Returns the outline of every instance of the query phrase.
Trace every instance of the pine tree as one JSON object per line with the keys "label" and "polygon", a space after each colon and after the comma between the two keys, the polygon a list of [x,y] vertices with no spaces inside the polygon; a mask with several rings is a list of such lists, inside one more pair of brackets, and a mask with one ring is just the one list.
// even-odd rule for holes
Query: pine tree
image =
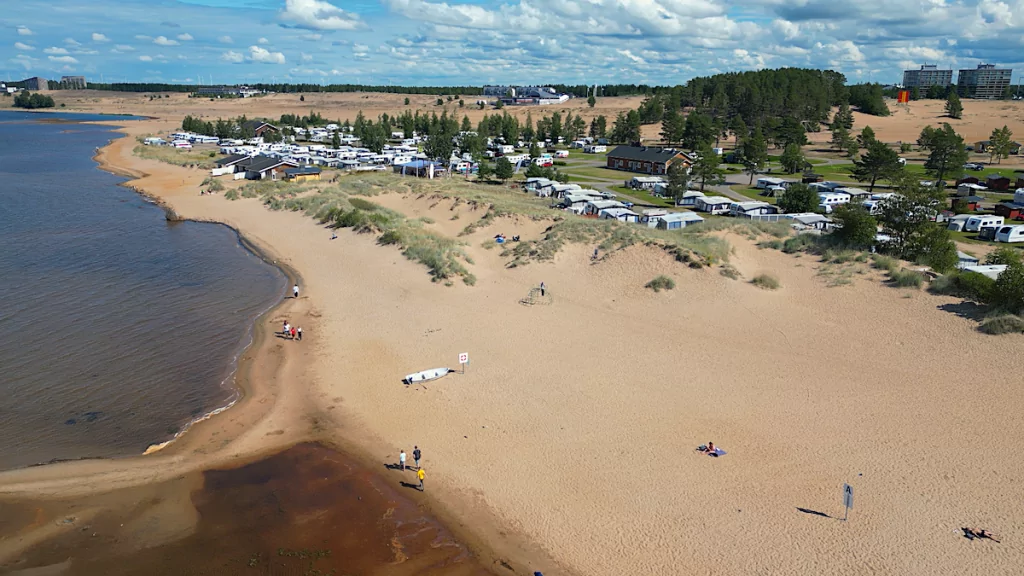
{"label": "pine tree", "polygon": [[868,148],[872,142],[876,140],[875,132],[873,130],[870,126],[865,126],[862,130],[860,135],[858,135],[857,140],[860,147],[864,148]]}
{"label": "pine tree", "polygon": [[769,160],[767,146],[767,142],[759,126],[746,138],[741,145],[740,150],[745,171],[750,175],[750,184],[753,183],[754,175],[763,170],[767,165]]}
{"label": "pine tree", "polygon": [[800,147],[794,143],[786,146],[780,160],[780,162],[787,173],[792,174],[803,170],[806,161]]}
{"label": "pine tree", "polygon": [[994,129],[990,137],[989,150],[990,154],[990,158],[996,160],[997,163],[1001,163],[1001,159],[1009,157],[1013,147],[1012,132],[1005,124],[1002,128]]}
{"label": "pine tree", "polygon": [[869,182],[869,192],[873,192],[873,187],[879,179],[892,180],[896,178],[902,170],[897,152],[884,143],[874,139],[869,145],[867,153],[858,160],[854,160],[853,176],[859,182]]}
{"label": "pine tree", "polygon": [[671,165],[667,174],[667,196],[673,199],[677,206],[688,190],[691,177],[687,170],[686,166],[681,162],[676,162]]}
{"label": "pine tree", "polygon": [[962,119],[963,107],[958,95],[953,91],[951,91],[948,96],[945,108],[946,115],[951,118]]}
{"label": "pine tree", "polygon": [[591,93],[588,97],[587,102],[589,107],[592,108],[594,107],[596,103],[596,99],[593,93]]}
{"label": "pine tree", "polygon": [[514,173],[514,168],[511,162],[507,158],[503,156],[496,161],[495,172],[495,176],[504,182],[505,181],[513,177]]}
{"label": "pine tree", "polygon": [[707,184],[715,185],[724,183],[724,170],[720,167],[721,159],[719,155],[713,152],[709,142],[699,148],[697,151],[698,158],[692,167],[691,172],[695,179],[699,179],[701,184],[700,189],[703,192]]}
{"label": "pine tree", "polygon": [[665,143],[672,145],[682,140],[682,118],[676,109],[671,109],[665,113],[662,122],[661,138]]}
{"label": "pine tree", "polygon": [[838,127],[834,126],[832,130],[831,145],[837,150],[846,150],[848,147],[851,139],[848,130],[840,124]]}
{"label": "pine tree", "polygon": [[921,146],[929,151],[929,156],[924,165],[926,171],[934,176],[940,183],[946,175],[958,176],[962,171],[963,164],[967,161],[968,157],[963,138],[954,131],[947,122],[941,129],[933,129],[929,126],[924,129],[918,141]]}

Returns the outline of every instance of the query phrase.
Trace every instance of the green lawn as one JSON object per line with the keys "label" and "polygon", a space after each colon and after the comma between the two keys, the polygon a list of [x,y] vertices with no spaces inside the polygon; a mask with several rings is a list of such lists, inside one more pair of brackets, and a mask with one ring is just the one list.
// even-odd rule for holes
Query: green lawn
{"label": "green lawn", "polygon": [[755,187],[746,185],[732,185],[730,189],[747,197],[755,201],[763,201],[773,205],[777,204],[777,199],[774,197],[768,197],[760,195],[761,190]]}
{"label": "green lawn", "polygon": [[617,193],[625,195],[635,199],[640,203],[653,205],[660,207],[674,207],[674,202],[670,199],[660,198],[655,196],[649,192],[644,190],[635,190],[622,186],[610,186],[611,190]]}
{"label": "green lawn", "polygon": [[631,179],[634,174],[629,172],[612,170],[595,166],[576,166],[568,165],[559,169],[571,176],[586,177],[595,180],[623,181]]}

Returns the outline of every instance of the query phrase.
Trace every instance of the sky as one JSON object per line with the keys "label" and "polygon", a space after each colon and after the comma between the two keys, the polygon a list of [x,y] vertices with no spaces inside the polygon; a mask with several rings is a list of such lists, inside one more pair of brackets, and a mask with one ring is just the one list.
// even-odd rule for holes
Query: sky
{"label": "sky", "polygon": [[956,70],[983,62],[1024,70],[1024,0],[750,0],[743,2],[713,0],[11,0],[0,13],[0,78],[16,80],[32,76],[85,75],[90,81],[225,84],[260,82],[352,83],[381,85],[580,84],[640,83],[673,86],[694,77],[724,72],[789,66],[833,69],[845,73],[850,82],[899,83],[902,70],[928,63]]}

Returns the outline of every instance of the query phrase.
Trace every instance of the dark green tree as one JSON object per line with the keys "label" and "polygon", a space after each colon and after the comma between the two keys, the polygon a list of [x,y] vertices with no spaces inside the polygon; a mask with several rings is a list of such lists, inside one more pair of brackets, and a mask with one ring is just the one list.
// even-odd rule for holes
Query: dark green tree
{"label": "dark green tree", "polygon": [[337,130],[332,133],[331,146],[334,149],[339,149],[341,144],[339,133]]}
{"label": "dark green tree", "polygon": [[410,100],[407,96],[405,99],[404,97],[404,105],[408,106],[409,104],[410,106]]}
{"label": "dark green tree", "polygon": [[875,132],[873,130],[870,126],[865,126],[857,137],[858,145],[862,148],[868,148],[871,143],[876,140]]}
{"label": "dark green tree", "polygon": [[477,176],[479,180],[489,180],[493,174],[494,170],[490,163],[484,160],[480,160],[478,166]]}
{"label": "dark green tree", "polygon": [[754,176],[765,169],[768,165],[769,159],[767,147],[767,142],[763,135],[760,126],[757,126],[753,133],[746,137],[742,142],[739,149],[742,163],[745,171],[750,175],[750,184],[752,184]]}
{"label": "dark green tree", "polygon": [[1002,159],[1008,158],[1012,151],[1013,145],[1013,133],[1005,124],[1003,127],[994,129],[990,137],[989,149],[990,159],[1000,164]]}
{"label": "dark green tree", "polygon": [[921,147],[929,151],[929,155],[924,166],[926,171],[935,177],[936,181],[942,181],[947,175],[957,177],[962,173],[962,167],[969,157],[962,137],[956,133],[949,124],[945,123],[941,129],[932,129],[929,125],[924,128],[918,141]]}
{"label": "dark green tree", "polygon": [[662,140],[669,145],[673,145],[682,141],[683,137],[684,124],[683,117],[674,109],[670,109],[663,115],[661,135]]}
{"label": "dark green tree", "polygon": [[495,176],[504,182],[513,177],[514,173],[514,167],[510,161],[505,157],[503,156],[496,161],[495,172]]}
{"label": "dark green tree", "polygon": [[716,185],[724,183],[724,169],[720,168],[721,160],[720,156],[713,151],[709,142],[697,150],[698,157],[691,169],[691,173],[694,178],[700,181],[700,190],[703,192],[707,184]]}
{"label": "dark green tree", "polygon": [[883,231],[889,238],[886,248],[894,254],[904,259],[914,261],[921,255],[921,251],[929,248],[926,243],[918,240],[931,227],[936,227],[933,221],[944,201],[944,193],[936,188],[927,188],[920,185],[917,177],[904,171],[893,180],[895,194],[880,203],[878,219]]}
{"label": "dark green tree", "polygon": [[833,218],[836,224],[833,235],[842,245],[857,249],[863,249],[874,245],[877,232],[877,221],[861,204],[842,204],[834,209]]}
{"label": "dark green tree", "polygon": [[881,141],[871,140],[866,153],[858,160],[854,160],[853,176],[859,182],[869,182],[869,192],[873,192],[873,188],[878,180],[893,180],[901,173],[903,168],[899,161],[897,152]]}
{"label": "dark green tree", "polygon": [[806,163],[806,160],[803,154],[800,146],[794,143],[786,146],[780,158],[780,162],[783,168],[787,173],[791,174],[799,172],[803,170]]}
{"label": "dark green tree", "polygon": [[946,115],[955,119],[961,119],[963,112],[963,106],[958,95],[955,91],[951,91],[948,96],[945,106]]}
{"label": "dark green tree", "polygon": [[811,188],[805,184],[799,183],[793,183],[788,187],[784,193],[778,200],[778,205],[785,213],[804,213],[815,212],[820,204],[820,200],[816,192]]}
{"label": "dark green tree", "polygon": [[685,124],[683,128],[682,141],[683,146],[691,150],[698,150],[706,146],[710,147],[711,142],[715,140],[716,132],[710,117],[704,114],[697,112],[692,112],[686,117]]}
{"label": "dark green tree", "polygon": [[680,162],[676,162],[671,165],[667,174],[667,196],[672,199],[677,206],[689,188],[691,177],[687,170],[686,166]]}
{"label": "dark green tree", "polygon": [[592,93],[587,97],[587,102],[589,107],[592,108],[594,107],[596,103],[596,99],[593,93]]}

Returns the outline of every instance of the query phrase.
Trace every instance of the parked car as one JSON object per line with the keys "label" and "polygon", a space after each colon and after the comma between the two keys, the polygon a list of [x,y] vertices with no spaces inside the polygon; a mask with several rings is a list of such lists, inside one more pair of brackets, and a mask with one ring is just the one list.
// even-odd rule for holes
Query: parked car
{"label": "parked car", "polygon": [[984,166],[980,163],[967,163],[963,165],[963,169],[975,171],[980,171],[984,170]]}

